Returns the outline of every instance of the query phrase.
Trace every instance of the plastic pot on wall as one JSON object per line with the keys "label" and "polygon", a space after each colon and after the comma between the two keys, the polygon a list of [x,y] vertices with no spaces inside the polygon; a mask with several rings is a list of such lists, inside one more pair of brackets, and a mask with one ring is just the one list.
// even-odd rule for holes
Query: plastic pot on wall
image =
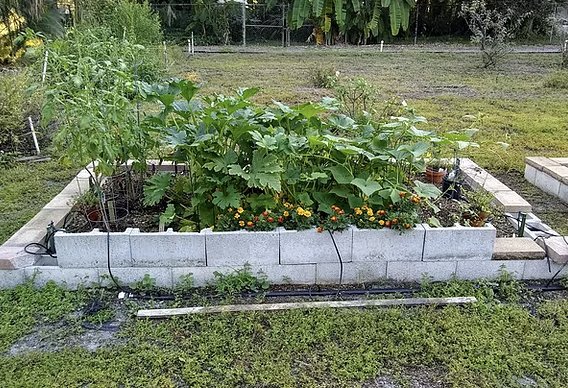
{"label": "plastic pot on wall", "polygon": [[428,182],[438,184],[442,183],[443,179],[444,178],[446,174],[446,170],[441,168],[437,168],[429,166],[427,166],[425,171],[425,175]]}

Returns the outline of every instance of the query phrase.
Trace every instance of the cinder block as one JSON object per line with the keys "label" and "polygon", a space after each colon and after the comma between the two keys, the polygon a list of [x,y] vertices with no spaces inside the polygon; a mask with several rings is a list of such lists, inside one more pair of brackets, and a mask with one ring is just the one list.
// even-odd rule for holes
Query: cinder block
{"label": "cinder block", "polygon": [[507,260],[514,259],[542,259],[545,255],[544,251],[533,239],[524,237],[520,237],[516,238],[497,238],[495,242],[494,249],[493,259]]}
{"label": "cinder block", "polygon": [[538,170],[543,170],[545,166],[557,166],[561,164],[552,159],[545,157],[526,157],[525,160],[525,164],[531,165],[532,166]]}
{"label": "cinder block", "polygon": [[24,269],[17,269],[15,270],[0,270],[0,289],[8,289],[13,288],[20,284],[24,283],[25,279]]}
{"label": "cinder block", "polygon": [[352,259],[354,262],[367,261],[421,261],[424,242],[425,229],[421,224],[414,228],[403,232],[387,229],[363,229],[353,228],[353,254]]}
{"label": "cinder block", "polygon": [[516,279],[521,279],[523,275],[525,262],[524,260],[508,260],[504,261],[490,260],[465,260],[463,261],[458,261],[457,266],[457,272],[456,274],[458,278],[471,280],[476,279],[493,279],[499,276],[499,273],[502,267]]}
{"label": "cinder block", "polygon": [[213,232],[210,230],[205,230],[201,232],[205,237],[207,264],[209,266],[241,266],[247,263],[254,265],[275,265],[279,264],[279,231],[263,232],[235,231],[233,232]]}
{"label": "cinder block", "polygon": [[550,279],[561,269],[563,270],[557,275],[557,279],[564,277],[568,274],[568,266],[564,266],[547,259],[543,259],[541,260],[535,260],[527,261],[524,268],[523,279],[531,280],[538,279]]}
{"label": "cinder block", "polygon": [[74,290],[80,286],[91,287],[99,284],[99,274],[98,269],[92,268],[63,268],[56,266],[33,266],[24,269],[26,279],[33,279],[35,285],[42,287],[50,280],[58,284]]}
{"label": "cinder block", "polygon": [[[281,264],[297,264],[320,263],[334,263],[339,261],[333,240],[328,231],[318,233],[315,229],[295,231],[280,230],[280,260]],[[352,259],[352,230],[348,229],[342,232],[333,232],[333,238],[341,255],[343,262],[350,262]]]}
{"label": "cinder block", "polygon": [[204,266],[206,257],[205,254],[205,235],[200,233],[177,233],[170,230],[162,233],[142,233],[137,229],[133,229],[130,235],[130,239],[132,262],[135,267],[160,267],[164,266],[171,267],[181,267]]}
{"label": "cinder block", "polygon": [[560,157],[558,158],[548,158],[551,160],[562,165],[568,165],[568,158],[564,157]]}
{"label": "cinder block", "polygon": [[[343,263],[343,271],[342,284],[358,284],[378,281],[386,278],[387,272],[387,261],[365,261],[363,262],[353,262]],[[318,263],[316,266],[316,284],[339,284],[340,276],[340,265],[338,261],[337,263]]]}
{"label": "cinder block", "polygon": [[562,181],[560,185],[559,192],[558,196],[563,202],[568,203],[568,184],[564,183],[564,181]]}
{"label": "cinder block", "polygon": [[494,198],[493,203],[504,212],[532,212],[532,206],[518,194],[514,191],[510,190],[500,191],[492,192]]}
{"label": "cinder block", "polygon": [[[58,265],[63,268],[103,268],[107,266],[107,233],[103,233],[96,229],[92,232],[86,233],[73,233],[57,232],[55,236],[55,244],[57,252]],[[131,229],[128,229],[124,232],[116,232],[110,233],[109,239],[110,243],[110,253],[111,265],[113,268],[120,267],[132,267],[132,261],[130,247],[130,236]]]}
{"label": "cinder block", "polygon": [[541,239],[535,240],[545,251],[548,255],[554,262],[562,264],[568,262],[568,237],[557,236],[553,236],[545,239]]}
{"label": "cinder block", "polygon": [[423,258],[424,261],[441,261],[472,260],[490,260],[492,256],[494,244],[496,236],[496,230],[492,225],[488,224],[483,227],[468,227],[458,226],[443,228],[432,228],[427,225],[423,225],[426,231]]}
{"label": "cinder block", "polygon": [[[169,288],[173,288],[172,269],[170,268],[159,268],[155,267],[137,268],[130,267],[132,268],[111,268],[113,276],[117,279],[118,283],[122,285],[127,285],[131,286],[140,281],[144,278],[146,274],[155,280],[155,286],[160,287]],[[109,273],[105,269],[100,269],[99,274],[102,283],[103,278],[107,278],[104,283],[109,284],[110,280],[108,279]]]}
{"label": "cinder block", "polygon": [[561,180],[565,178],[568,178],[568,167],[560,165],[556,166],[545,166],[543,170],[546,173],[555,179],[560,181]]}
{"label": "cinder block", "polygon": [[536,175],[535,185],[544,191],[554,196],[558,196],[560,187],[560,181],[557,180],[543,171],[538,171]]}
{"label": "cinder block", "polygon": [[526,163],[525,168],[524,176],[527,181],[534,185],[536,181],[536,175],[539,170],[529,164],[527,164]]}
{"label": "cinder block", "polygon": [[441,281],[450,279],[455,275],[456,269],[456,261],[440,261],[436,262],[432,261],[426,262],[415,262],[393,261],[387,263],[387,278],[402,281],[420,281],[425,275],[436,281]]}

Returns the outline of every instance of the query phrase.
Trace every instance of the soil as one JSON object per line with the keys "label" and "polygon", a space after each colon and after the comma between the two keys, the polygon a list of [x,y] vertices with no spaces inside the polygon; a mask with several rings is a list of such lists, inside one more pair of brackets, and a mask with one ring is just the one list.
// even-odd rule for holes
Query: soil
{"label": "soil", "polygon": [[557,232],[564,235],[568,235],[568,205],[564,203],[558,198],[543,191],[528,182],[524,177],[523,173],[515,170],[509,171],[491,171],[492,174],[503,183],[515,191],[531,204],[533,209],[533,213]]}

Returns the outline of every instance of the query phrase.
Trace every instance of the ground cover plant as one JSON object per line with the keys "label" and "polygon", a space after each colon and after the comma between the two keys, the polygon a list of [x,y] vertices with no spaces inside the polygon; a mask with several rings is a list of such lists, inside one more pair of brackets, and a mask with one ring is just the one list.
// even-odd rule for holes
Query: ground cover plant
{"label": "ground cover plant", "polygon": [[[533,296],[505,273],[494,281],[467,282],[454,280],[447,283],[423,282],[421,295],[429,297],[475,295],[480,301],[469,307],[311,310],[243,313],[180,317],[161,321],[138,320],[131,315],[140,307],[155,305],[158,301],[129,301],[124,305],[111,302],[96,319],[82,315],[94,296],[101,297],[101,292],[66,292],[52,284],[38,290],[27,284],[10,291],[0,291],[0,330],[2,341],[0,377],[5,387],[52,386],[218,386],[337,387],[374,386],[387,382],[394,387],[412,386],[416,378],[425,386],[442,387],[510,387],[531,384],[540,386],[561,387],[568,384],[568,374],[565,344],[568,338],[566,299],[546,298],[546,294]],[[90,351],[91,342],[103,333],[87,329],[120,314],[128,312],[119,332],[111,336],[105,345]],[[42,325],[59,318],[66,331],[48,332],[38,339]],[[33,338],[37,348],[24,347]],[[183,300],[176,300],[174,306],[187,305]],[[76,323],[87,322],[83,328]],[[78,346],[67,346],[70,341]]]}

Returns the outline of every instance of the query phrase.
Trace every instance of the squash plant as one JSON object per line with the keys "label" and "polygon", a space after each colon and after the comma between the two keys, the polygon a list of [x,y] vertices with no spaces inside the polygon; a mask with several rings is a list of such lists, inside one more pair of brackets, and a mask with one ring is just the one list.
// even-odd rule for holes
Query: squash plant
{"label": "squash plant", "polygon": [[197,98],[198,86],[188,80],[173,80],[163,84],[140,84],[140,91],[148,101],[158,101],[162,107],[160,112],[143,120],[143,128],[149,133],[156,133],[162,144],[161,152],[163,157],[187,165],[187,174],[181,179],[174,179],[167,174],[159,174],[149,179],[145,189],[145,203],[152,206],[166,198],[170,203],[167,220],[177,217],[192,225],[199,223],[200,227],[214,225],[216,216],[230,208],[244,206],[256,211],[275,209],[283,201],[313,208],[319,212],[332,214],[334,205],[350,210],[368,204],[385,207],[401,202],[400,192],[415,192],[422,196],[436,196],[439,192],[433,186],[412,182],[411,178],[424,169],[424,156],[430,149],[435,134],[416,128],[426,120],[407,108],[405,116],[393,118],[389,123],[377,122],[368,117],[358,122],[347,116],[337,113],[337,101],[327,98],[318,103],[308,103],[293,107],[276,102],[269,108],[256,106],[249,100],[257,93],[257,89],[241,89],[233,96],[216,95]]}

